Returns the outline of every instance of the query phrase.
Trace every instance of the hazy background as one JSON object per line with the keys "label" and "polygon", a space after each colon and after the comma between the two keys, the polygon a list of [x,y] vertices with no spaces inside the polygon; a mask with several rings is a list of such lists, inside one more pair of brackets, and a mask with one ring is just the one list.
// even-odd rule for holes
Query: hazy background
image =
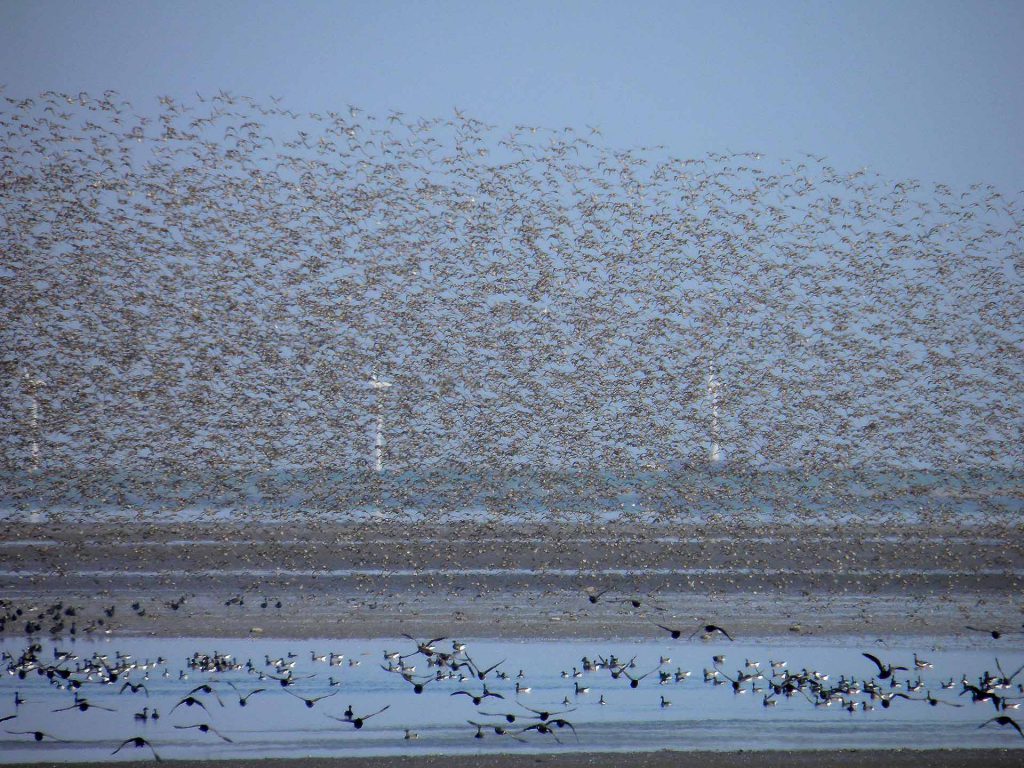
{"label": "hazy background", "polygon": [[623,147],[663,144],[678,157],[713,151],[759,151],[774,157],[793,157],[803,152],[826,155],[841,172],[866,167],[887,176],[962,185],[985,181],[1013,193],[1024,187],[1024,45],[1024,5],[1015,2],[649,2],[626,5],[618,2],[277,2],[7,2],[0,4],[0,81],[18,96],[48,89],[67,91],[116,89],[136,103],[162,93],[179,98],[224,88],[243,95],[284,97],[294,110],[321,111],[352,103],[381,115],[394,108],[414,116],[449,115],[454,106],[491,124],[599,127],[610,144]]}

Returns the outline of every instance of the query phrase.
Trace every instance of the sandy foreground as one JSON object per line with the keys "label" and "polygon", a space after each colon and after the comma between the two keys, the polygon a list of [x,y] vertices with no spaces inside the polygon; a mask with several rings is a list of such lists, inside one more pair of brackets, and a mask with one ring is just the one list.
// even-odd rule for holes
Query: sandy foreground
{"label": "sandy foreground", "polygon": [[[398,635],[494,638],[641,638],[662,636],[654,621],[686,627],[713,620],[740,638],[920,637],[989,642],[964,626],[998,628],[1006,633],[1000,642],[1019,649],[1024,618],[1024,538],[1019,531],[989,531],[972,539],[951,533],[795,531],[734,532],[682,531],[634,536],[626,532],[565,532],[564,536],[473,528],[405,531],[314,527],[140,526],[21,527],[7,531],[0,545],[0,595],[9,611],[23,610],[18,621],[8,621],[2,636],[23,636],[22,620],[44,613],[43,632],[62,638],[94,636],[344,638],[394,637]],[[659,752],[352,758],[266,759],[257,764],[262,768],[444,767],[525,768],[529,766],[712,766],[1021,766],[1022,750],[983,750]],[[166,761],[191,768],[250,763],[246,761]],[[587,597],[608,589],[595,604]]]}
{"label": "sandy foreground", "polygon": [[[590,753],[548,755],[508,755],[399,757],[344,759],[309,758],[250,761],[162,761],[167,764],[187,768],[224,768],[231,765],[256,765],[262,768],[532,768],[539,766],[556,766],[560,768],[611,768],[617,766],[637,768],[786,768],[876,768],[881,765],[896,768],[948,768],[982,766],[986,768],[1019,767],[1023,754],[1018,750],[839,750],[832,752],[813,751],[715,752]],[[154,764],[150,762],[117,762],[125,768],[148,768]],[[56,763],[53,768],[66,768],[66,764]],[[36,768],[47,764],[31,764]]]}

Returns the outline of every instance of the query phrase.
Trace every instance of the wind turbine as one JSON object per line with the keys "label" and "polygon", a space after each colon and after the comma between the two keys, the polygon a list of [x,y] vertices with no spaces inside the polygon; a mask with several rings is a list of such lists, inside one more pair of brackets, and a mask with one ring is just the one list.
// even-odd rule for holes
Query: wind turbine
{"label": "wind turbine", "polygon": [[369,384],[375,390],[376,423],[375,446],[375,471],[379,473],[383,471],[383,452],[384,444],[383,421],[384,392],[393,385],[391,383],[381,380],[374,374]]}
{"label": "wind turbine", "polygon": [[46,385],[44,381],[25,372],[23,376],[29,392],[29,416],[31,432],[30,452],[31,462],[31,470],[34,474],[39,471],[41,455],[39,444],[39,408],[37,396],[38,387]]}
{"label": "wind turbine", "polygon": [[718,403],[719,383],[715,374],[713,362],[709,361],[708,365],[707,386],[707,395],[711,412],[711,442],[709,454],[711,464],[718,464],[724,459],[719,441],[719,414]]}
{"label": "wind turbine", "polygon": [[[28,389],[29,399],[29,418],[31,435],[30,442],[30,474],[36,474],[40,471],[41,455],[39,443],[39,407],[37,395],[39,387],[46,386],[46,382],[40,378],[31,376],[28,372],[23,372],[23,378]],[[37,509],[29,514],[29,522],[36,523],[43,521],[42,513]]]}

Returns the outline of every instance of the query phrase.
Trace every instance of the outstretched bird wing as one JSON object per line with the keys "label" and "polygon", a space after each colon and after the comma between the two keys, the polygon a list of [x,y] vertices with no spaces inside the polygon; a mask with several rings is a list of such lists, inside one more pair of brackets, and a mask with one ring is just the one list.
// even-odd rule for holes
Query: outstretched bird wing
{"label": "outstretched bird wing", "polygon": [[877,666],[880,673],[884,671],[884,667],[880,660],[876,657],[869,653],[863,652],[862,655],[870,660]]}

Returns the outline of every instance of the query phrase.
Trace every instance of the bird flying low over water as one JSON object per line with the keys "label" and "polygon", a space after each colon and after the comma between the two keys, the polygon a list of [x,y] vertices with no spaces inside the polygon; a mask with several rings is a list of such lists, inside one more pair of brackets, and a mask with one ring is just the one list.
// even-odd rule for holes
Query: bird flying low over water
{"label": "bird flying low over water", "polygon": [[[688,639],[692,639],[696,635],[702,632],[706,637],[718,633],[722,634],[728,641],[733,641],[733,637],[722,627],[712,624],[706,624],[700,626],[688,635]],[[658,627],[668,632],[673,639],[679,639],[685,630],[672,628],[655,622],[652,622]]]}
{"label": "bird flying low over water", "polygon": [[324,699],[329,698],[338,694],[341,690],[335,690],[330,693],[316,697],[308,698],[295,693],[287,688],[285,692],[304,702],[307,708],[313,708],[316,703]]}
{"label": "bird flying low over water", "polygon": [[542,710],[529,707],[519,702],[520,706],[534,713],[540,721],[544,722],[555,716],[566,714],[576,711],[576,707],[558,711]]}
{"label": "bird flying low over water", "polygon": [[85,699],[77,699],[72,705],[57,709],[51,711],[55,712],[59,712],[77,709],[78,710],[84,712],[88,711],[90,709],[98,709],[112,712],[117,711],[115,709],[94,704]]}
{"label": "bird flying low over water", "polygon": [[342,718],[331,715],[326,716],[341,722],[350,723],[357,730],[362,728],[365,721],[373,717],[382,713],[390,708],[390,705],[387,705],[382,708],[370,714],[359,716],[355,716],[351,705],[347,708]]}
{"label": "bird flying low over water", "polygon": [[239,690],[231,681],[227,681],[228,685],[239,695],[239,706],[243,707],[247,706],[248,700],[251,697],[267,690],[263,688],[257,688],[244,695]]}
{"label": "bird flying low over water", "polygon": [[635,689],[638,687],[640,682],[647,677],[660,669],[660,667],[656,667],[650,671],[637,677],[630,675],[628,671],[622,669],[622,673],[629,679],[629,687]]}
{"label": "bird flying low over water", "polygon": [[894,672],[900,670],[907,671],[909,668],[902,666],[898,666],[884,665],[878,658],[871,654],[865,652],[861,654],[874,663],[877,667],[879,671],[877,676],[879,680],[883,680],[891,678]]}
{"label": "bird flying low over water", "polygon": [[121,751],[126,746],[130,745],[136,748],[148,747],[151,751],[155,760],[160,763],[161,759],[149,741],[142,737],[133,737],[123,741],[110,755],[114,755]]}
{"label": "bird flying low over water", "polygon": [[436,643],[448,638],[445,637],[439,637],[424,642],[420,642],[408,634],[403,633],[402,636],[412,641],[416,644],[417,648],[415,652],[399,657],[404,658],[415,655],[419,653],[429,657],[435,654],[436,650]]}
{"label": "bird flying low over water", "polygon": [[179,730],[196,729],[203,733],[212,733],[224,741],[229,743],[233,743],[233,740],[225,736],[208,724],[202,723],[203,724],[184,725],[186,726],[176,725],[174,727]]}
{"label": "bird flying low over water", "polygon": [[479,705],[485,698],[493,698],[504,699],[503,694],[492,692],[484,684],[482,693],[477,694],[469,691],[462,690],[451,693],[450,696],[466,695],[466,696],[470,697],[474,705]]}
{"label": "bird flying low over water", "polygon": [[188,707],[198,706],[208,712],[207,709],[201,700],[197,699],[193,695],[188,695],[175,704],[170,711],[172,714],[179,706],[184,705]]}
{"label": "bird flying low over water", "polygon": [[1024,738],[1024,732],[1019,724],[1009,716],[998,716],[990,719],[978,726],[980,728],[984,727],[994,722],[1001,726],[1005,726],[1008,725],[1012,727]]}
{"label": "bird flying low over water", "polygon": [[198,693],[203,693],[213,695],[219,704],[223,707],[224,705],[217,692],[209,684],[203,684],[198,686],[197,686],[187,693],[188,696],[192,696]]}
{"label": "bird flying low over water", "polygon": [[438,679],[433,676],[427,676],[417,679],[410,672],[404,671],[398,668],[390,668],[381,665],[381,669],[388,672],[399,675],[404,680],[412,686],[414,694],[422,694],[426,685]]}
{"label": "bird flying low over water", "polygon": [[66,741],[41,731],[5,731],[10,734],[21,735],[31,735],[35,741],[40,742],[45,739],[49,739],[54,741],[61,742]]}
{"label": "bird flying low over water", "polygon": [[483,668],[477,665],[467,654],[466,659],[470,669],[474,672],[475,676],[481,681],[485,680],[488,674],[493,671],[506,661],[505,659],[486,668]]}
{"label": "bird flying low over water", "polygon": [[1001,677],[999,684],[1008,687],[1012,685],[1014,680],[1024,669],[1024,665],[1021,665],[1013,674],[1009,675],[1006,674],[1001,666],[1000,660],[997,657],[995,661],[998,670],[999,670]]}

